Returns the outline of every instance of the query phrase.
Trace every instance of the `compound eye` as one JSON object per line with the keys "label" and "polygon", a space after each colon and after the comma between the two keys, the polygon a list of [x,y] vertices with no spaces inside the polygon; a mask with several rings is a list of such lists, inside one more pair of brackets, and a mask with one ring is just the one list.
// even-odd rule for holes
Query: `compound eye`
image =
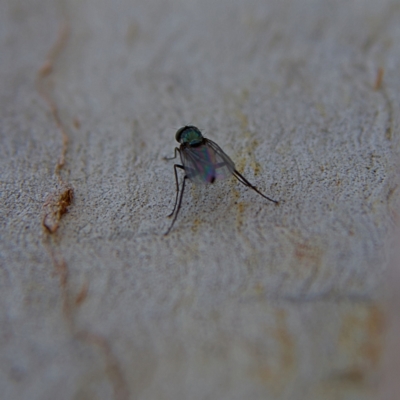
{"label": "compound eye", "polygon": [[181,128],[176,132],[175,137],[176,141],[180,143],[181,143],[181,137],[182,133],[186,128],[187,130],[187,126],[185,126]]}

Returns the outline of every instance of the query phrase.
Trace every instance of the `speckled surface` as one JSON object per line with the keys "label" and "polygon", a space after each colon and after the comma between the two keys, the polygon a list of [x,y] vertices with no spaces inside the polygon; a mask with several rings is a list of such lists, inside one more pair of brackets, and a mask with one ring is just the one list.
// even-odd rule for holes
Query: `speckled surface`
{"label": "speckled surface", "polygon": [[[394,177],[398,150],[400,90],[400,7],[397,1],[201,1],[159,0],[11,1],[0,3],[0,231],[0,386],[6,399],[26,399],[376,399],[386,320],[381,303],[397,191]],[[173,154],[176,130],[187,123],[198,126],[205,136],[218,143],[235,162],[237,169],[269,196],[281,201],[277,207],[231,179],[208,186],[193,186],[189,181],[180,214],[172,232],[164,238],[175,196],[173,162],[162,159]],[[71,205],[65,194],[69,187],[75,193]],[[56,214],[65,204],[69,212]]]}

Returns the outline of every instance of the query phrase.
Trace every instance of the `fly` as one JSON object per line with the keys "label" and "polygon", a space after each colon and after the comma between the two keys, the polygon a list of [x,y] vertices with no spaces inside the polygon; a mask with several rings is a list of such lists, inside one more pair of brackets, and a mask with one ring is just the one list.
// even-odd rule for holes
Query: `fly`
{"label": "fly", "polygon": [[[262,193],[236,170],[233,162],[227,154],[214,142],[204,137],[198,128],[194,126],[184,126],[177,131],[175,137],[176,141],[180,143],[180,147],[175,147],[174,156],[167,160],[175,159],[179,153],[182,164],[174,164],[174,169],[176,184],[176,196],[174,208],[168,217],[174,216],[171,224],[165,235],[169,234],[176,220],[180,210],[185,186],[186,179],[190,179],[193,183],[213,183],[217,180],[224,179],[232,175],[242,184],[252,189],[266,199],[278,205],[278,201],[272,199]],[[177,168],[184,170],[185,174],[183,180],[180,192],[179,187]]]}

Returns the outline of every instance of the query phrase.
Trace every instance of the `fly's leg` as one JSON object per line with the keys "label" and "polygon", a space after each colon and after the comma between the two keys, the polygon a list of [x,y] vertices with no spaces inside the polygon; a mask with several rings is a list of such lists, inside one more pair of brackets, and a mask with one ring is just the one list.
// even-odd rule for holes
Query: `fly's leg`
{"label": "fly's leg", "polygon": [[179,185],[177,172],[177,168],[183,169],[184,171],[184,167],[181,165],[175,164],[174,167],[175,178],[176,184],[176,198],[173,210],[167,217],[171,217],[173,215],[176,208],[177,203],[178,199],[179,191]]}
{"label": "fly's leg", "polygon": [[177,153],[181,154],[180,153],[180,152],[179,148],[175,147],[174,154],[174,156],[172,157],[164,157],[164,160],[172,160],[176,158],[177,157]]}
{"label": "fly's leg", "polygon": [[251,188],[252,189],[263,197],[272,202],[276,204],[279,204],[279,202],[268,197],[262,193],[254,186],[248,181],[236,170],[234,170],[233,174],[238,181],[244,185]]}
{"label": "fly's leg", "polygon": [[[170,226],[166,233],[165,232],[164,236],[168,235],[172,228],[177,218],[179,211],[181,207],[182,200],[185,186],[185,181],[186,183],[187,176],[185,175],[182,183],[182,187],[180,195],[176,213]],[[179,165],[175,165],[174,167],[178,167],[183,168],[183,167]],[[176,174],[176,170],[175,168],[175,172]],[[175,206],[174,209],[175,211]],[[177,197],[178,199],[178,196]],[[176,207],[176,204],[175,205]]]}

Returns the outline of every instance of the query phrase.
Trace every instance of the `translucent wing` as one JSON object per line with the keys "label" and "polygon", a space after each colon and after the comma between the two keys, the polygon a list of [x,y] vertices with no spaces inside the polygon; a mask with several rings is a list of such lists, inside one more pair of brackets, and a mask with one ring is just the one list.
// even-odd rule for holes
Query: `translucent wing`
{"label": "translucent wing", "polygon": [[195,183],[212,183],[216,180],[224,179],[231,175],[235,170],[235,166],[233,162],[214,141],[205,139],[205,143],[196,147],[184,147],[180,152],[182,161],[187,177]]}

